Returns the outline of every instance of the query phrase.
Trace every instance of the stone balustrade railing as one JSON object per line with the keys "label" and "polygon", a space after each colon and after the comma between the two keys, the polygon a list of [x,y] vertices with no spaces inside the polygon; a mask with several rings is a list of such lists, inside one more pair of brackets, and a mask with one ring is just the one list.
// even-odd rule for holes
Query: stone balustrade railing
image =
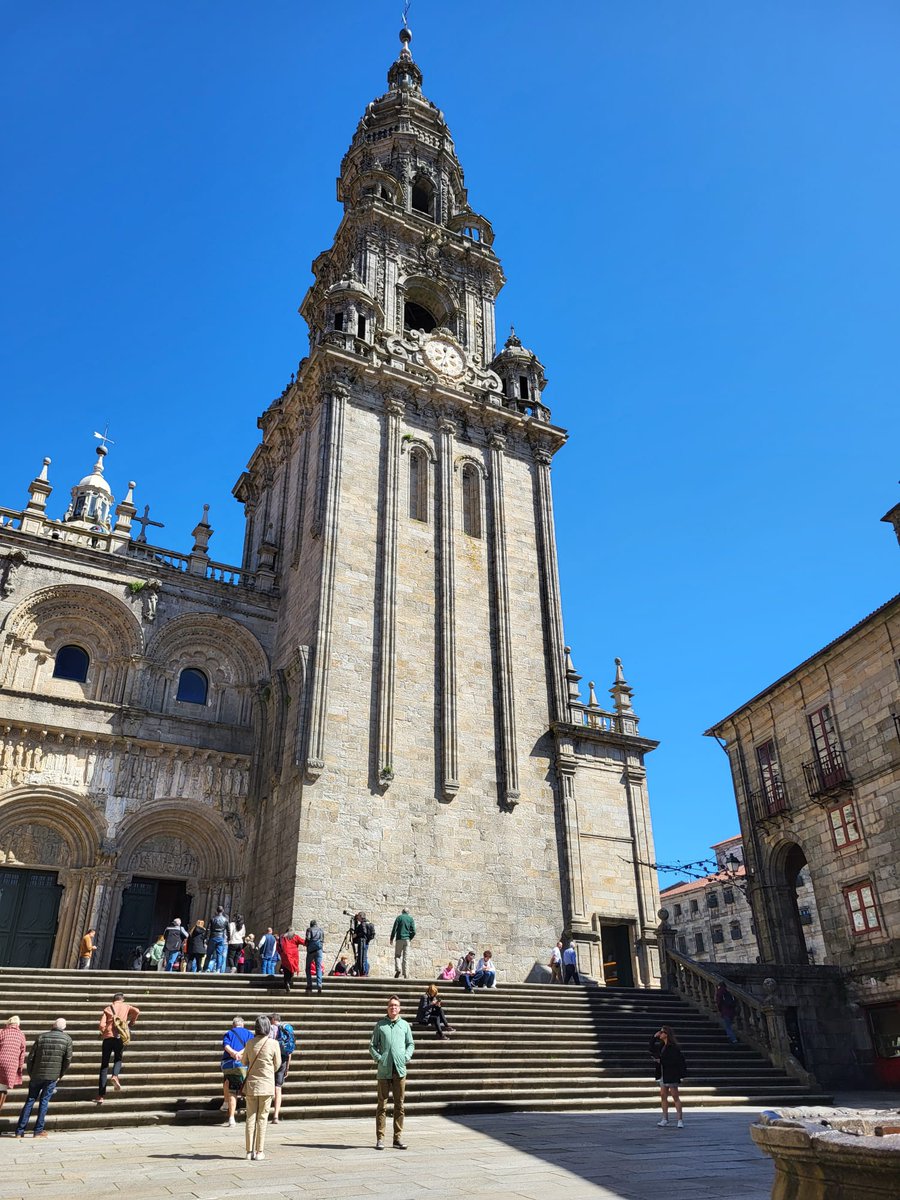
{"label": "stone balustrade railing", "polygon": [[0,507],[0,528],[7,526],[14,526],[18,528],[22,518],[22,512],[4,507]]}
{"label": "stone balustrade railing", "polygon": [[581,725],[603,732],[616,733],[628,735],[637,735],[639,731],[638,720],[634,715],[624,715],[604,710],[594,706],[575,701],[569,703],[572,724]]}
{"label": "stone balustrade railing", "polygon": [[189,566],[189,556],[178,552],[140,542],[130,542],[127,549],[129,556],[145,559],[158,564],[170,567],[176,570],[186,572]]}
{"label": "stone balustrade railing", "polygon": [[696,1008],[718,1018],[715,994],[718,986],[724,983],[736,1001],[736,1009],[733,1026],[736,1036],[770,1059],[772,1063],[811,1088],[819,1088],[818,1082],[793,1054],[783,1006],[775,998],[777,983],[773,978],[765,981],[767,996],[761,999],[707,967],[673,949],[671,943],[673,931],[665,923],[658,929],[663,985],[676,992]]}

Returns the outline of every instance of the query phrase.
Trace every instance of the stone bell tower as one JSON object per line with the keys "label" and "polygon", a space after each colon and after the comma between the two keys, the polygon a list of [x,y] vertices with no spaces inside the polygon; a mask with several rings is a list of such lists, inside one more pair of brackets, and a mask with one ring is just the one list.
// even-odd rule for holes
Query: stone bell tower
{"label": "stone bell tower", "polygon": [[[587,930],[583,880],[578,879],[579,914],[572,909],[572,842],[571,787],[559,784],[557,730],[571,720],[571,683],[566,674],[550,483],[550,461],[567,436],[549,420],[543,366],[513,333],[497,355],[494,306],[504,280],[489,221],[472,210],[445,116],[424,94],[405,28],[385,94],[368,105],[342,163],[336,192],[344,212],[332,246],[313,262],[314,281],[299,310],[309,326],[309,352],[290,383],[259,419],[264,438],[234,490],[248,513],[244,569],[272,574],[280,591],[277,643],[261,727],[253,911],[282,925],[315,917],[334,928],[340,909],[366,909],[384,942],[394,913],[406,904],[419,920],[416,972],[431,975],[434,962],[467,945],[492,945],[511,977],[520,978],[576,917]],[[579,753],[566,741],[566,772]]]}

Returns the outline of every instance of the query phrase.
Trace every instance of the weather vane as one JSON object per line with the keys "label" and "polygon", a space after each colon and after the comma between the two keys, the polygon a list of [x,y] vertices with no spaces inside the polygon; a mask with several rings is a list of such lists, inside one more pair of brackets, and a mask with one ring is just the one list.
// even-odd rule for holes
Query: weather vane
{"label": "weather vane", "polygon": [[105,450],[108,444],[115,444],[113,440],[108,438],[108,421],[105,425],[103,434],[94,431],[93,436],[100,441]]}
{"label": "weather vane", "polygon": [[408,16],[412,0],[404,0],[402,19],[404,29],[409,29]]}

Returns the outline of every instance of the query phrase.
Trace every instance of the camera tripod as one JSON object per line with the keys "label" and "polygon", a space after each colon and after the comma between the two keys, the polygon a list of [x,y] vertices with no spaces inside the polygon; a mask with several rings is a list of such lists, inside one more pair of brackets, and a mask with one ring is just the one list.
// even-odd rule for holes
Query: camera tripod
{"label": "camera tripod", "polygon": [[[332,966],[331,974],[334,974],[334,969],[346,949],[352,957],[357,976],[362,977],[361,964],[362,966],[359,944],[354,942],[354,937],[356,914],[344,909],[344,915],[351,916],[351,922],[343,937]],[[365,932],[363,928],[361,937],[365,938]],[[367,944],[362,942],[363,947]]]}

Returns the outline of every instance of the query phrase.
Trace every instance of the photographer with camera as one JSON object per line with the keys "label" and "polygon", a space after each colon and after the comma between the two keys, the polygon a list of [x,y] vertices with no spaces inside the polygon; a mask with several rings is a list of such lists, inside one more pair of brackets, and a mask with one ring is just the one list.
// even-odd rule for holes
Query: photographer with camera
{"label": "photographer with camera", "polygon": [[345,910],[345,915],[352,915],[351,929],[356,959],[356,969],[359,976],[367,976],[369,972],[368,955],[368,945],[375,937],[375,930],[373,924],[367,920],[366,914],[362,911],[352,914]]}

